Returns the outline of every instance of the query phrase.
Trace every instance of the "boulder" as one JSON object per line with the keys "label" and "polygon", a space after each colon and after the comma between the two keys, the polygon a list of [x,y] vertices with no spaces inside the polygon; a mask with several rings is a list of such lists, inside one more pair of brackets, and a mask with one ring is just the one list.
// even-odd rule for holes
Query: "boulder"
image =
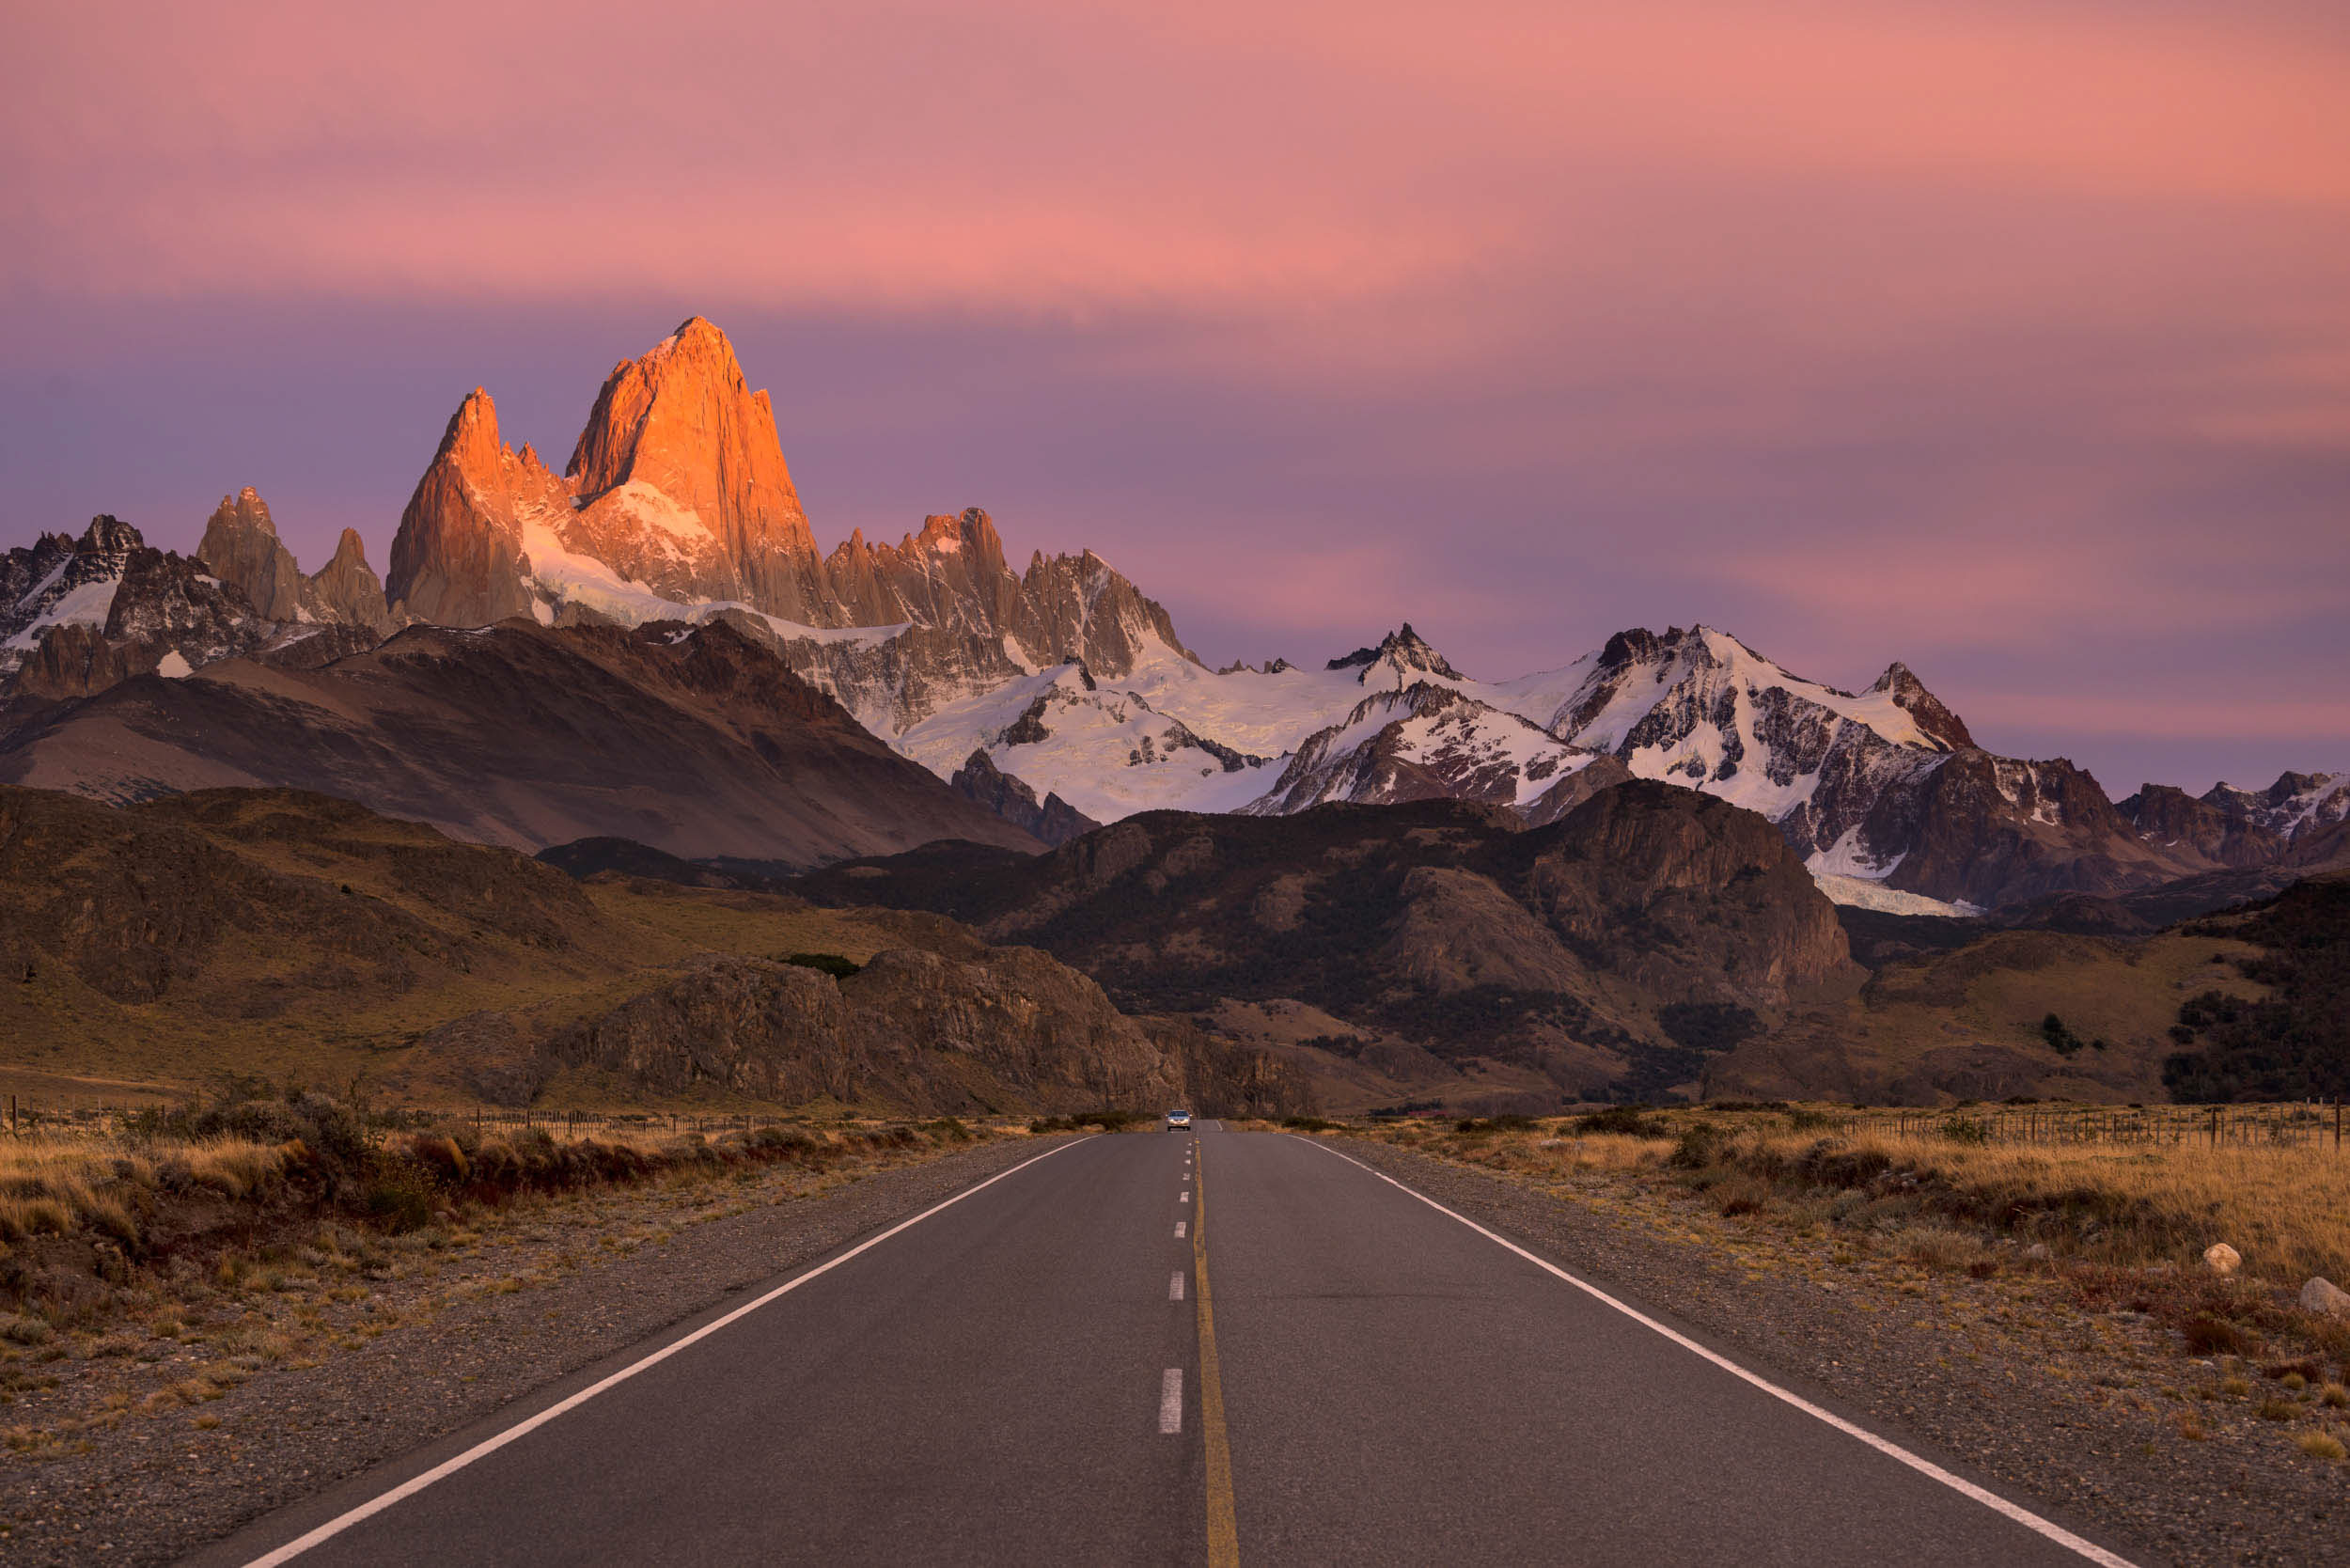
{"label": "boulder", "polygon": [[2232,1276],[2240,1268],[2242,1261],[2241,1254],[2229,1244],[2222,1242],[2212,1245],[2203,1254],[2203,1262],[2212,1273],[2223,1277]]}
{"label": "boulder", "polygon": [[2322,1315],[2350,1319],[2350,1294],[2323,1277],[2311,1277],[2303,1286],[2297,1300],[2304,1310]]}

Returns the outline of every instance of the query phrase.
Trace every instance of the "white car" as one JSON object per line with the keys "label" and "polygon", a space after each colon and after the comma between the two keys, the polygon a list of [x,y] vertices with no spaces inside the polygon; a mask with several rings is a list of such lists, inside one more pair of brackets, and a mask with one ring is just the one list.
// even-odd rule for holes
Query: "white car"
{"label": "white car", "polygon": [[1172,1109],[1165,1114],[1167,1131],[1188,1129],[1192,1124],[1192,1116],[1188,1109]]}

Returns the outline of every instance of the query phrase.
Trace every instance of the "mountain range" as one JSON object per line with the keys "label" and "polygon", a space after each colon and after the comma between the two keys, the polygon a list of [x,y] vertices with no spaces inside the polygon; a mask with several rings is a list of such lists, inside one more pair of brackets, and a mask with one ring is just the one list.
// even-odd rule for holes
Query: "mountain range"
{"label": "mountain range", "polygon": [[582,837],[624,837],[687,858],[729,856],[804,868],[958,837],[1031,852],[1145,811],[1287,817],[1319,807],[1447,799],[1498,808],[1529,829],[1558,823],[1610,786],[1649,778],[1714,797],[1766,819],[1831,899],[1888,913],[1960,917],[2060,896],[2130,894],[2226,870],[2312,869],[2350,859],[2350,774],[2288,774],[2264,792],[2147,785],[2119,802],[2071,761],[1996,756],[1901,663],[1858,694],[1804,680],[1719,629],[1624,630],[1559,667],[1496,682],[1466,676],[1408,627],[1320,664],[1208,668],[1181,640],[1167,611],[1091,551],[1010,565],[993,520],[979,509],[931,517],[894,545],[852,537],[822,553],[791,480],[766,393],[751,391],[726,335],[698,317],[604,379],[562,473],[505,441],[486,389],[462,398],[401,515],[381,581],[352,531],[318,573],[303,574],[252,488],[224,498],[193,557],[155,549],[111,516],[0,557],[0,778],[125,802],[223,783],[323,790],[472,839],[533,850]]}

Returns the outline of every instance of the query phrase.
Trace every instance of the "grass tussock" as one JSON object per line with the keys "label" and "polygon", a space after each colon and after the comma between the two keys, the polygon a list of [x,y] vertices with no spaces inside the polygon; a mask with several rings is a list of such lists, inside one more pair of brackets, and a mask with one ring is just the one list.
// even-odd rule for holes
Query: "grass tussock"
{"label": "grass tussock", "polygon": [[[713,1137],[643,1130],[558,1139],[548,1127],[482,1132],[462,1122],[388,1133],[336,1100],[302,1092],[132,1115],[110,1133],[44,1133],[0,1140],[0,1342],[37,1351],[56,1332],[86,1329],[180,1282],[251,1298],[319,1288],[328,1253],[254,1247],[256,1236],[332,1225],[388,1237],[424,1236],[431,1246],[466,1237],[462,1215],[501,1207],[525,1195],[563,1195],[636,1184],[754,1179],[760,1168],[786,1165],[812,1172],[968,1143],[988,1135],[950,1117],[916,1124],[785,1124],[733,1130]],[[137,1355],[136,1342],[87,1333],[90,1354],[104,1358]],[[178,1325],[167,1313],[156,1319],[156,1336],[167,1340]]]}

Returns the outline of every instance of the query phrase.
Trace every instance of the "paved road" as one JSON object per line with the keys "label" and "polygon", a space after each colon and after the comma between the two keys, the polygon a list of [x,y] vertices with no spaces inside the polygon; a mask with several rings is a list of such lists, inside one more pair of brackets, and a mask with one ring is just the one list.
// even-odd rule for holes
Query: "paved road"
{"label": "paved road", "polygon": [[[472,1431],[271,1518],[196,1560],[252,1563],[372,1503],[380,1507],[282,1560],[320,1568],[364,1564],[1418,1562],[2077,1564],[2092,1559],[1714,1362],[1323,1145],[1276,1134],[1227,1134],[1205,1122],[1196,1135],[1094,1137],[1047,1154],[856,1250],[720,1326],[690,1325]],[[478,1448],[691,1331],[702,1335],[485,1453]]]}

